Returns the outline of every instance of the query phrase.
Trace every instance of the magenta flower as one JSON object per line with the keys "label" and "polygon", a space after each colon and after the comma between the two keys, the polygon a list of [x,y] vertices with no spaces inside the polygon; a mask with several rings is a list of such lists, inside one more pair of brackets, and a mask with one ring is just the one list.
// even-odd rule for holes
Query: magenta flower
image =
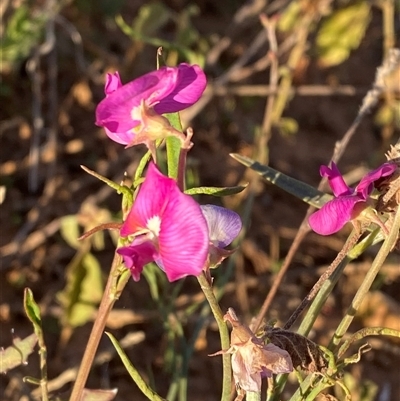
{"label": "magenta flower", "polygon": [[376,169],[370,172],[362,178],[359,184],[353,189],[347,186],[335,163],[332,162],[331,167],[321,166],[320,173],[322,177],[327,177],[335,198],[327,203],[319,210],[312,214],[309,218],[309,223],[312,229],[319,234],[324,235],[329,235],[338,231],[348,222],[354,219],[368,206],[367,202],[369,196],[374,188],[374,182],[383,177],[386,177],[392,174],[396,168],[395,164],[385,163]]}
{"label": "magenta flower", "polygon": [[228,209],[213,205],[203,205],[200,206],[207,223],[209,231],[209,238],[210,242],[209,251],[209,267],[216,267],[228,256],[235,251],[223,249],[227,246],[238,236],[242,227],[242,223],[238,214]]}
{"label": "magenta flower", "polygon": [[132,236],[134,240],[127,246],[122,247],[116,250],[123,258],[125,266],[130,269],[133,279],[137,282],[145,265],[154,261],[166,274],[169,281],[174,281],[191,274],[195,276],[200,274],[206,262],[208,254],[209,240],[207,224],[199,205],[188,195],[181,192],[174,180],[163,175],[154,164],[150,163],[146,176],[133,205],[120,231],[121,236],[125,237]]}
{"label": "magenta flower", "polygon": [[[157,118],[162,114],[180,111],[192,105],[201,97],[206,85],[206,76],[199,66],[182,63],[176,67],[163,67],[158,70],[146,74],[122,86],[118,73],[107,75],[105,90],[106,97],[98,105],[96,111],[96,125],[104,127],[108,136],[113,140],[128,147],[141,143],[148,144],[149,141],[164,137],[168,134],[163,130],[171,128],[166,119]],[[155,119],[155,124],[151,123]]]}

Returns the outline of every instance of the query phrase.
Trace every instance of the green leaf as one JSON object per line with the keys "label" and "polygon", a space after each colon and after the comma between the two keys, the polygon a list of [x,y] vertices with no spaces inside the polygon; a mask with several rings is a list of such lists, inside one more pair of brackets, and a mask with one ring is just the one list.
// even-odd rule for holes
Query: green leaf
{"label": "green leaf", "polygon": [[166,7],[164,3],[160,2],[152,2],[152,3],[143,5],[139,10],[138,15],[134,20],[132,24],[132,28],[134,32],[138,35],[150,35],[157,34],[157,30],[163,27],[172,17],[172,13],[170,9]]}
{"label": "green leaf", "polygon": [[100,302],[103,292],[103,283],[100,265],[95,257],[89,253],[83,254],[79,252],[67,267],[67,283],[65,289],[56,295],[64,310],[64,319],[63,324],[74,327],[81,326],[91,319],[97,308],[97,304]]}
{"label": "green leaf", "polygon": [[118,390],[116,389],[109,390],[93,389],[84,389],[81,397],[81,401],[111,401],[116,397]]}
{"label": "green leaf", "polygon": [[278,127],[282,135],[293,135],[297,133],[299,128],[298,123],[295,119],[287,117],[283,118],[281,118],[278,123]]}
{"label": "green leaf", "polygon": [[185,190],[184,192],[189,195],[196,195],[203,194],[217,196],[221,196],[219,197],[237,194],[241,192],[246,188],[248,184],[247,184],[243,186],[225,187],[198,187]]}
{"label": "green leaf", "polygon": [[79,226],[76,215],[69,215],[62,217],[61,221],[60,232],[62,237],[68,244],[70,246],[75,249],[79,249],[81,244],[79,240],[80,234]]}
{"label": "green leaf", "polygon": [[24,293],[24,306],[25,312],[28,318],[32,323],[34,326],[35,332],[38,333],[37,329],[38,330],[41,331],[41,322],[40,309],[36,302],[35,302],[32,291],[28,288],[25,288]]}
{"label": "green leaf", "polygon": [[140,375],[136,368],[133,366],[125,352],[120,345],[116,339],[111,333],[105,332],[105,334],[109,337],[111,341],[122,361],[127,371],[133,380],[137,385],[144,395],[149,399],[153,401],[167,401],[162,398],[150,388]]}
{"label": "green leaf", "polygon": [[316,42],[319,59],[320,64],[326,67],[337,65],[346,60],[349,56],[351,51],[359,47],[360,43],[364,36],[369,22],[371,18],[370,5],[368,1],[359,1],[359,2],[338,10],[334,12],[323,21],[322,25],[317,34]]}
{"label": "green leaf", "polygon": [[3,374],[7,373],[9,370],[14,368],[18,366],[27,364],[27,360],[28,356],[32,353],[37,342],[37,337],[35,333],[34,333],[27,337],[22,340],[18,338],[14,339],[13,344],[5,349],[0,348],[0,373]]}
{"label": "green leaf", "polygon": [[0,66],[0,71],[13,67],[17,63],[22,62],[25,58],[29,56],[33,48],[39,44],[44,34],[45,25],[49,17],[46,13],[37,8],[35,14],[27,4],[20,4],[13,12],[9,19],[2,39],[0,45],[0,51],[2,62]]}
{"label": "green leaf", "polygon": [[231,154],[232,157],[244,165],[252,169],[268,181],[300,199],[312,206],[320,209],[324,204],[333,198],[333,195],[326,194],[307,184],[286,175],[268,166],[263,165],[247,157],[242,156],[238,154]]}
{"label": "green leaf", "polygon": [[277,28],[281,31],[286,32],[290,31],[294,29],[299,20],[302,7],[301,1],[291,1],[288,6],[279,17]]}

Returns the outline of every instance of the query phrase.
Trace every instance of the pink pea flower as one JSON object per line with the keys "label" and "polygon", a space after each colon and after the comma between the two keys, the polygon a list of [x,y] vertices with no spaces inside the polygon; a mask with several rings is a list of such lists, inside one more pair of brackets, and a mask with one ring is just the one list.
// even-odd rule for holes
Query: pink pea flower
{"label": "pink pea flower", "polygon": [[213,268],[218,266],[223,260],[234,252],[234,250],[225,250],[224,248],[230,244],[239,234],[242,227],[242,223],[239,215],[235,212],[225,208],[213,205],[204,205],[200,206],[207,223],[209,231],[209,238],[210,242],[209,249],[209,267]]}
{"label": "pink pea flower", "polygon": [[121,236],[125,237],[132,236],[134,240],[127,246],[122,247],[116,250],[123,258],[125,266],[130,269],[133,279],[139,281],[142,270],[146,264],[154,261],[166,274],[169,281],[174,281],[189,275],[199,276],[207,260],[209,241],[207,224],[199,205],[190,196],[181,192],[174,180],[163,175],[154,164],[150,163],[145,179],[120,231]]}
{"label": "pink pea flower", "polygon": [[384,177],[391,175],[396,169],[396,165],[391,163],[384,163],[381,166],[365,175],[355,189],[350,188],[345,182],[335,163],[332,162],[331,167],[325,166],[321,166],[320,173],[322,177],[327,177],[335,198],[327,203],[319,210],[312,214],[309,218],[309,223],[312,229],[317,233],[323,235],[329,235],[338,231],[348,222],[356,218],[368,205],[368,198],[374,188],[374,182]]}
{"label": "pink pea flower", "polygon": [[293,371],[293,364],[290,356],[288,352],[271,343],[266,344],[251,331],[250,328],[242,324],[238,319],[233,309],[229,308],[228,312],[224,316],[224,320],[230,322],[233,328],[231,334],[230,348],[227,350],[223,350],[209,356],[213,356],[223,354],[232,354],[232,365],[233,375],[236,386],[244,390],[259,393],[261,390],[262,378],[268,377],[272,377],[272,374],[285,373],[289,373]]}
{"label": "pink pea flower", "polygon": [[169,135],[179,136],[184,142],[185,136],[172,128],[167,120],[161,114],[180,111],[194,104],[201,96],[206,86],[206,76],[199,66],[183,63],[175,67],[162,67],[158,70],[146,74],[122,86],[118,73],[107,74],[105,89],[106,97],[98,105],[96,109],[96,125],[104,127],[108,136],[114,141],[128,147],[143,143],[151,149],[151,142]]}

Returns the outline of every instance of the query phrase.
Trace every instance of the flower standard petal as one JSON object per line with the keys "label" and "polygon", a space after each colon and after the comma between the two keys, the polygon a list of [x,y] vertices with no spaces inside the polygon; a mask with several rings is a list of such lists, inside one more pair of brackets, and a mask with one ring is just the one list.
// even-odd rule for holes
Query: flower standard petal
{"label": "flower standard petal", "polygon": [[200,206],[208,225],[210,241],[216,246],[220,248],[223,248],[230,244],[239,234],[242,227],[242,223],[238,214],[228,209],[213,205],[203,205]]}
{"label": "flower standard petal", "polygon": [[159,251],[165,273],[170,282],[189,275],[199,276],[205,264],[208,254],[209,241],[207,224],[199,206],[190,196],[183,194],[176,185],[171,192],[169,201],[166,205],[164,213],[162,217],[159,239]]}
{"label": "flower standard petal", "polygon": [[149,220],[155,216],[162,218],[166,205],[171,197],[171,193],[177,186],[174,180],[163,175],[158,169],[152,161],[148,168],[145,179],[141,187],[133,205],[120,231],[122,236],[127,236],[132,234],[145,228]]}
{"label": "flower standard petal", "polygon": [[313,231],[322,235],[329,235],[338,231],[349,221],[355,216],[351,215],[356,204],[365,200],[355,195],[348,195],[339,197],[328,202],[319,210],[311,215],[309,218],[309,223]]}
{"label": "flower standard petal", "polygon": [[160,114],[176,112],[184,109],[192,105],[199,100],[206,86],[206,77],[201,68],[197,65],[190,65],[182,62],[177,68],[177,73],[175,86],[171,93],[161,99],[159,103],[154,106],[155,111]]}

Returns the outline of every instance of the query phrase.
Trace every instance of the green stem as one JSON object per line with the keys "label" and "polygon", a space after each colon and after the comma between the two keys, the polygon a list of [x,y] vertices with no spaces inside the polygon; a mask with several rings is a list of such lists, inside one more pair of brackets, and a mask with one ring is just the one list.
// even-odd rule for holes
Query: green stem
{"label": "green stem", "polygon": [[106,332],[105,334],[109,337],[116,350],[120,357],[127,371],[142,392],[149,400],[154,401],[165,401],[165,399],[161,397],[151,389],[143,379],[140,374],[137,370],[132,364],[124,351],[114,336],[110,333]]}
{"label": "green stem", "polygon": [[[207,300],[210,306],[217,323],[220,335],[221,342],[221,346],[222,350],[226,350],[230,348],[230,343],[229,332],[226,324],[223,319],[223,314],[221,310],[212,288],[205,275],[204,272],[198,276],[198,280],[201,288],[204,293]],[[223,363],[223,386],[222,390],[221,401],[230,401],[231,383],[231,356],[227,354],[222,355]]]}
{"label": "green stem", "polygon": [[70,397],[70,401],[77,401],[81,400],[82,394],[92,365],[101,337],[103,334],[108,316],[122,289],[119,283],[119,279],[122,273],[118,270],[121,264],[121,257],[116,253],[115,253],[107,283],[91,333],[87,343],[86,347],[73,389]]}
{"label": "green stem", "polygon": [[381,247],[363,281],[345,315],[335,332],[329,344],[328,348],[334,351],[337,349],[340,342],[354,318],[356,313],[365,297],[370,289],[385,260],[399,237],[400,225],[400,208],[398,208],[389,234]]}

